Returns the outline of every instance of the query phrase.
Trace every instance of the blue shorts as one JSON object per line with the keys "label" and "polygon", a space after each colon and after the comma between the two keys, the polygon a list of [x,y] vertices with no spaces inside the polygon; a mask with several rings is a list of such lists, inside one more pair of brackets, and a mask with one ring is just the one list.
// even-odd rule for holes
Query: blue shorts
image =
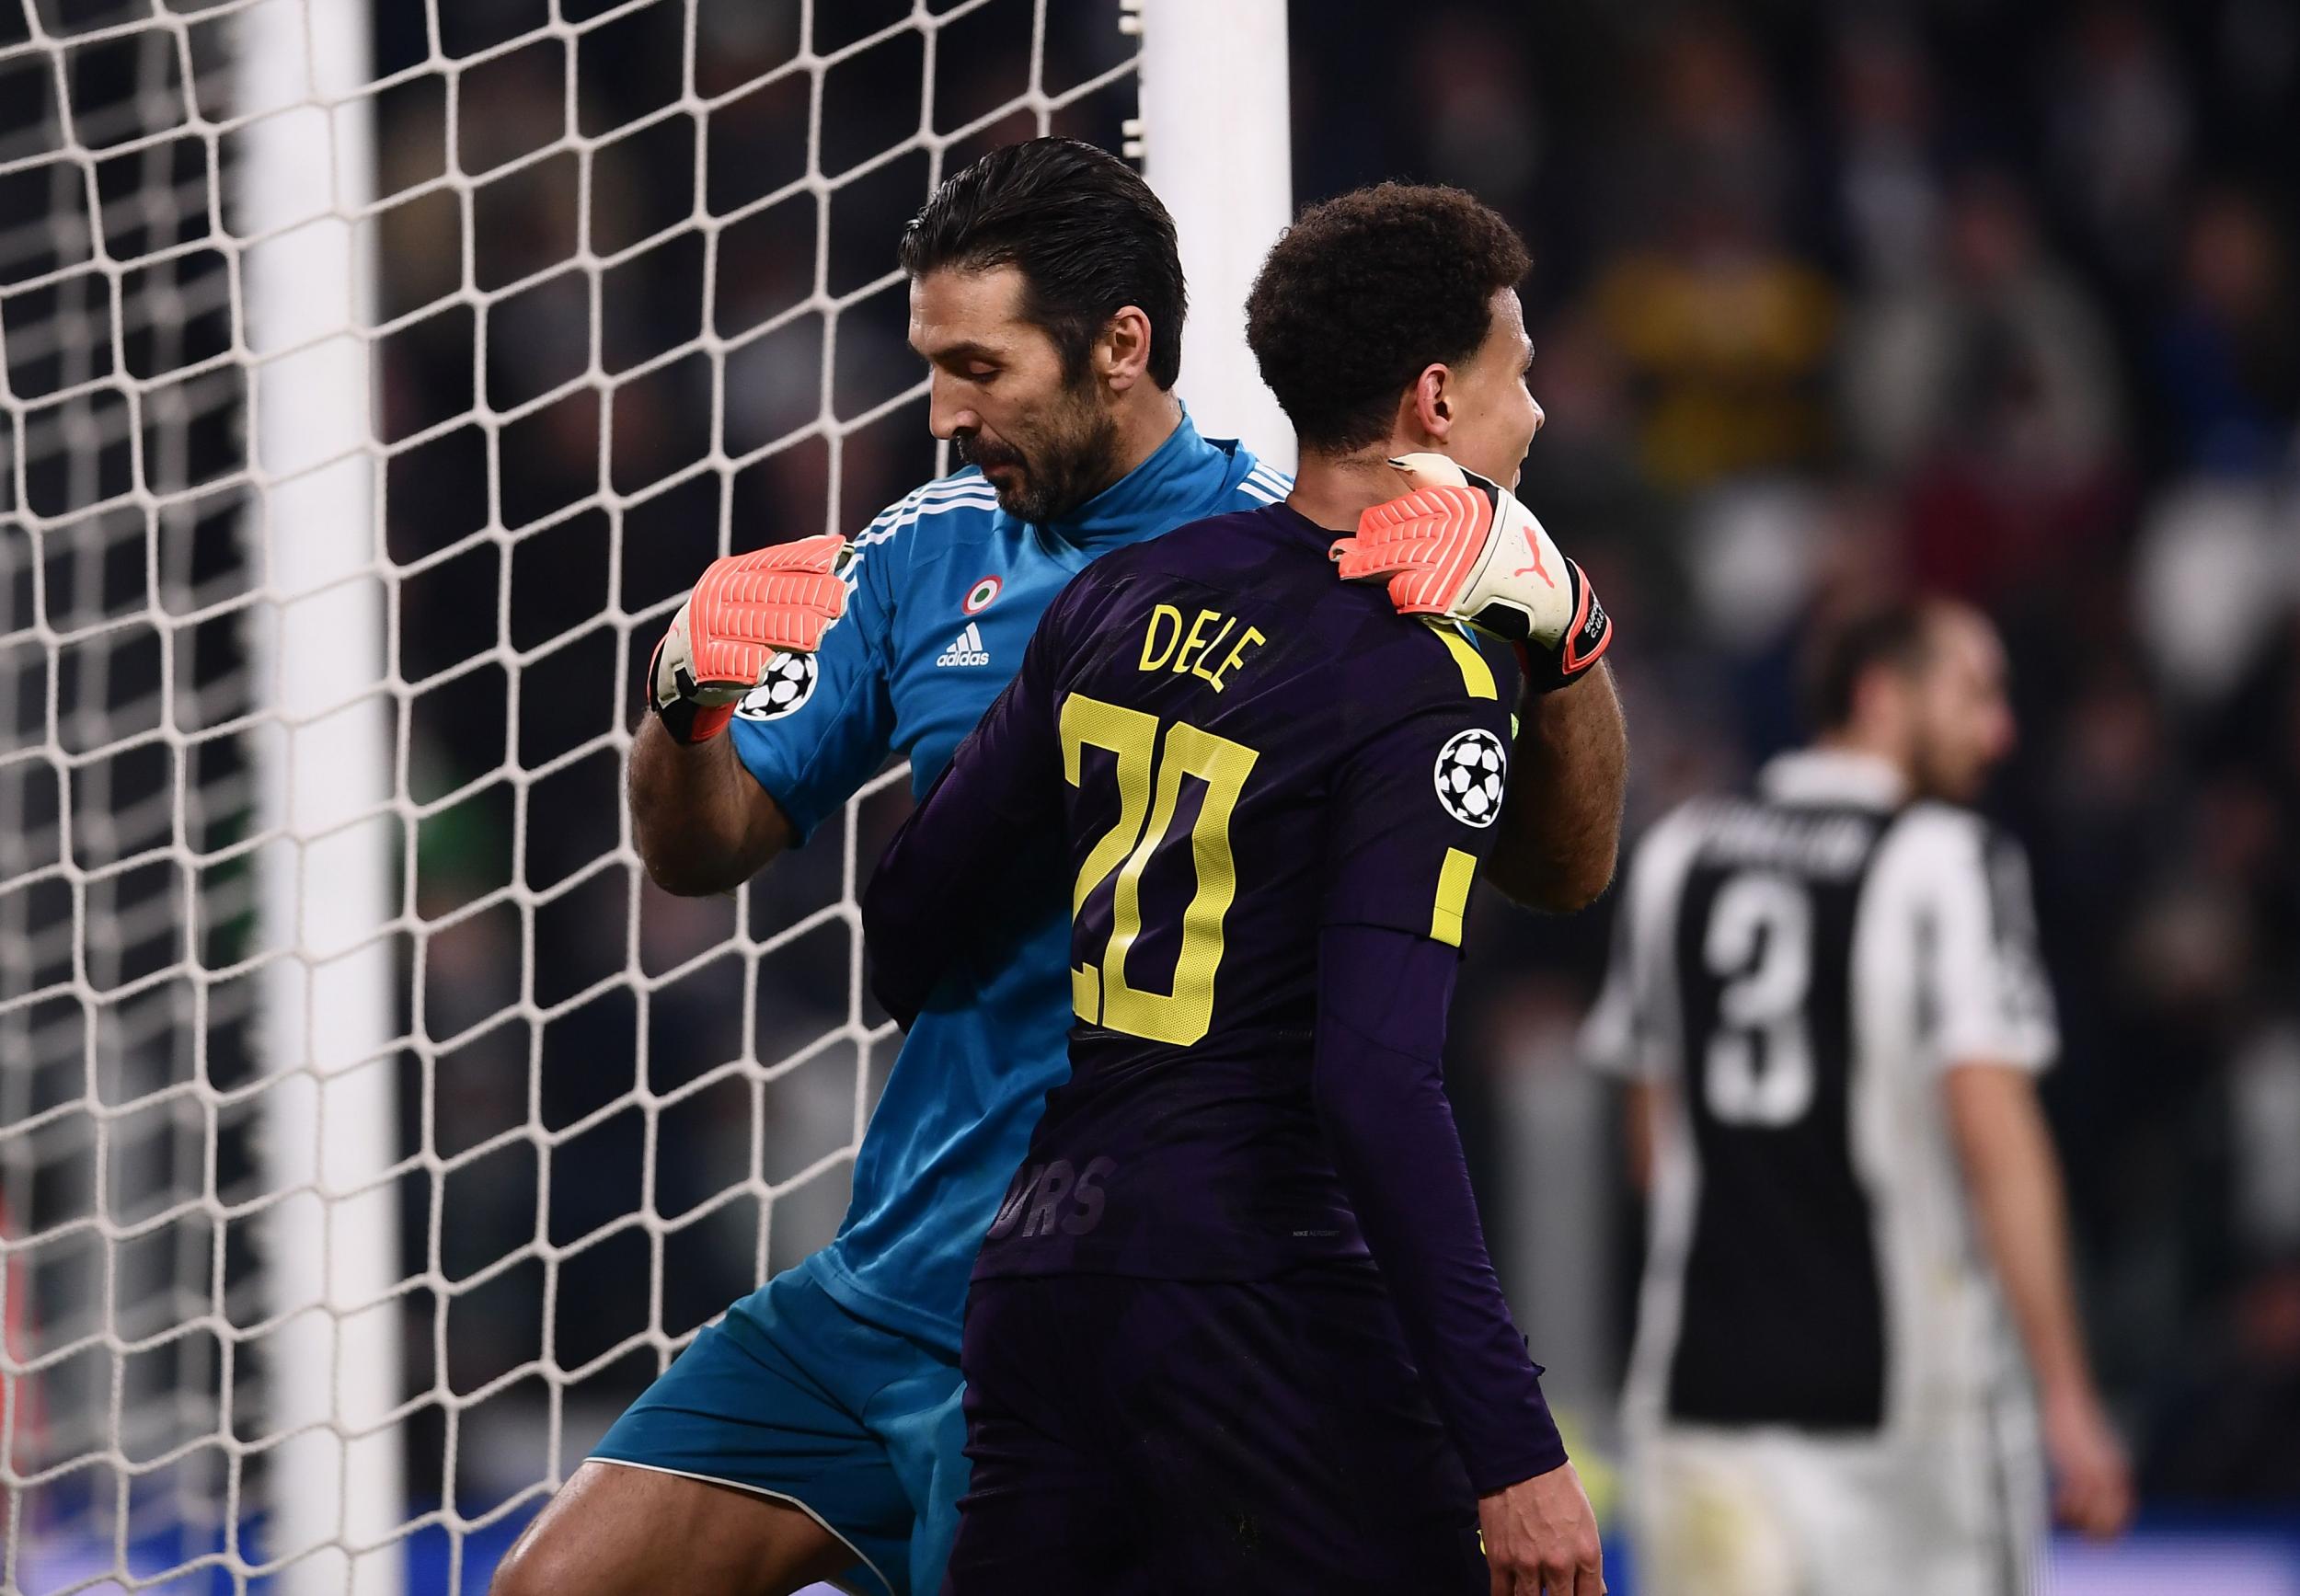
{"label": "blue shorts", "polygon": [[837,1582],[865,1596],[934,1596],[958,1522],[955,1505],[968,1480],[960,1370],[952,1359],[852,1315],[822,1288],[810,1260],[786,1271],[732,1307],[721,1323],[707,1328],[612,1428],[591,1455],[598,1459],[721,1483],[797,1506],[839,1536],[857,1557]]}

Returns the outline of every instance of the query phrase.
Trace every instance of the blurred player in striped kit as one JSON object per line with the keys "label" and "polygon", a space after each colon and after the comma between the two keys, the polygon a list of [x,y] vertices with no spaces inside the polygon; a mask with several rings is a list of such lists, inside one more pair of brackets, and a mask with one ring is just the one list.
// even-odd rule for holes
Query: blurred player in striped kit
{"label": "blurred player in striped kit", "polygon": [[1903,603],[1860,617],[1821,640],[1807,677],[1817,743],[1766,765],[1754,797],[1695,799],[1652,828],[1627,873],[1607,983],[1583,1033],[1590,1061],[1629,1082],[1633,1166],[1650,1175],[1651,1235],[1627,1401],[1641,1588],[1670,1596],[2018,1596],[2040,1580],[2048,1462],[2059,1516],[2090,1533],[2114,1534],[2131,1512],[2129,1472],[2092,1384],[2072,1300],[2059,1174],[2034,1087],[2058,1047],[2020,851],[1968,808],[2015,738],[2000,639],[1977,612],[1941,602]]}

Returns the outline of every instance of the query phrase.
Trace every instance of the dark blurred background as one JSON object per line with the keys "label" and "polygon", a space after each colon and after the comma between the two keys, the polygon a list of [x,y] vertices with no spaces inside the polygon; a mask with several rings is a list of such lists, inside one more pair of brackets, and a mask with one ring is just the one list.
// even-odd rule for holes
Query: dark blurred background
{"label": "dark blurred background", "polygon": [[[1629,832],[1794,741],[1793,658],[1817,619],[1901,588],[1961,593],[1996,617],[2012,650],[2023,741],[1988,805],[2030,847],[2066,1046],[2046,1094],[2068,1170],[2090,1338],[2156,1522],[2282,1526],[2286,1590],[2300,1590],[2300,49],[2294,0],[1908,0],[1896,4],[1295,0],[1291,19],[1296,200],[1394,176],[1460,183],[1510,213],[1533,243],[1534,387],[1549,414],[1522,490],[1616,613],[1634,752]],[[937,172],[1045,126],[1118,148],[1137,102],[1117,0],[374,0],[376,80],[377,444],[398,748],[401,1204],[411,1510],[461,1516],[414,1533],[415,1566],[475,1582],[523,1513],[705,1319],[829,1235],[845,1205],[849,1154],[893,1049],[856,995],[851,893],[904,806],[900,778],[734,899],[677,901],[644,886],[621,817],[622,752],[648,649],[711,557],[866,520],[936,470],[892,250]],[[215,1351],[124,1374],[92,1339],[15,1407],[18,1466],[56,1466],[19,1521],[35,1529],[169,1479],[138,1459],[262,1417],[264,1265],[239,1202],[258,1188],[251,917],[249,658],[245,309],[213,201],[237,175],[227,6],[41,0],[0,22],[0,397],[7,754],[0,783],[0,975],[43,994],[0,1041],[0,1173],[22,1248],[3,1329],[39,1347],[228,1318]],[[1615,1104],[1572,1054],[1611,910],[1548,921],[1484,904],[1456,1022],[1453,1083],[1503,1275],[1585,1463],[1603,1464],[1642,1222],[1619,1177]],[[165,1238],[125,1265],[85,1221],[108,1189],[115,1221]],[[232,1499],[213,1492],[189,1544],[228,1531]],[[2150,1589],[2198,1589],[2192,1558]]]}
{"label": "dark blurred background", "polygon": [[[2292,251],[2300,121],[2300,11],[2283,4],[1961,4],[1918,6],[1437,6],[1319,5],[1315,29],[1296,6],[1296,190],[1305,200],[1397,173],[1462,184],[1513,215],[1535,246],[1533,387],[1549,413],[1521,489],[1622,618],[1619,672],[1633,731],[1631,833],[1687,793],[1732,783],[1797,738],[1792,660],[1815,618],[1912,586],[1967,596],[1996,617],[2011,650],[2023,741],[1989,805],[2030,848],[2066,1046],[2046,1092],[2068,1169],[2092,1342],[2152,1498],[2300,1504],[2300,332]],[[1579,1339],[1584,1322],[1544,1301],[1546,1278],[1611,1293],[1590,1352],[1618,1358],[1639,1235],[1626,1213],[1607,1259],[1577,1255],[1575,1196],[1604,1200],[1570,1164],[1604,1097],[1571,1079],[1570,1032],[1593,987],[1607,911],[1547,923],[1487,907],[1455,1074],[1525,1316]]]}
{"label": "dark blurred background", "polygon": [[[2293,251],[2300,128],[2300,12],[2283,0],[2087,5],[1990,0],[1867,6],[1296,1],[1293,78],[1297,201],[1390,176],[1460,183],[1511,214],[1533,243],[1534,389],[1549,414],[1521,490],[1617,614],[1634,752],[1630,831],[1795,741],[1791,659],[1815,617],[1909,585],[1964,594],[1997,617],[2013,652],[2023,741],[1990,805],[2030,847],[2067,1047],[2047,1093],[2068,1166],[2092,1342],[2151,1500],[2294,1510],[2300,1485],[2300,343]],[[845,859],[834,827],[736,901],[676,901],[638,885],[620,844],[615,729],[638,702],[632,681],[677,596],[716,553],[864,521],[934,469],[891,247],[930,179],[924,153],[868,166],[919,127],[921,50],[900,35],[831,70],[817,109],[796,50],[797,0],[700,6],[696,75],[709,112],[679,109],[679,6],[646,7],[571,50],[546,37],[465,77],[453,149],[436,81],[385,97],[382,225],[387,499],[415,798],[449,801],[420,828],[418,890],[435,916],[420,990],[436,1057],[406,1071],[409,1126],[429,1092],[448,1177],[443,1270],[463,1279],[531,1242],[590,1237],[650,1197],[669,1228],[610,1234],[556,1264],[554,1348],[593,1431],[654,1372],[668,1342],[829,1234],[858,1111],[855,1044],[836,1040],[764,1084],[735,1061],[780,1058],[848,1015],[850,931],[834,914]],[[1639,1221],[1616,1178],[1606,1094],[1575,1067],[1570,1038],[1595,981],[1609,909],[1545,921],[1486,907],[1458,1027],[1455,1085],[1511,1290],[1572,1417],[1602,1434],[1627,1333]],[[443,1372],[419,1314],[409,1377],[466,1393],[538,1356],[546,1262],[533,1256],[454,1301]],[[959,131],[1026,90],[1029,6],[990,6],[941,41],[931,125]],[[545,1382],[535,1378],[465,1416],[465,1510],[537,1478]],[[1086,85],[1130,51],[1101,4],[1052,6],[1048,86]],[[444,52],[469,55],[542,24],[541,4],[466,0],[438,11]],[[1126,81],[1054,113],[1054,128],[1114,144],[1133,96]],[[818,52],[899,21],[909,0],[815,7]],[[425,7],[383,6],[379,70],[424,57]],[[548,1212],[536,1212],[538,1140],[523,1135],[532,1079],[551,1144]],[[1037,129],[1021,111],[972,129],[949,162]],[[865,867],[901,805],[898,790],[856,836]],[[595,148],[525,159],[563,136],[569,105]],[[409,1195],[409,1267],[421,1268],[428,1196]],[[799,929],[762,958],[725,940],[741,921],[756,937]],[[518,1011],[523,945],[547,1021]],[[815,113],[828,187],[800,184]],[[516,880],[530,898],[451,918]],[[631,949],[658,991],[613,982]],[[767,1192],[827,1160],[790,1198]]]}

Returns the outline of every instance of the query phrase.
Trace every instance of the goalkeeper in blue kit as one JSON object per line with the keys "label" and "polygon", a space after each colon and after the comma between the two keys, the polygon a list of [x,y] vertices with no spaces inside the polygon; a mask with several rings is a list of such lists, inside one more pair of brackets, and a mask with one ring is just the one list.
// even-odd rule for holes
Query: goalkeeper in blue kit
{"label": "goalkeeper in blue kit", "polygon": [[[863,905],[879,993],[897,1017],[928,1015],[960,960],[941,927],[1020,874],[1050,861],[1071,885],[1072,1075],[1055,1086],[975,1265],[961,1354],[972,1477],[949,1571],[951,1596],[1288,1592],[1330,1596],[1597,1596],[1603,1584],[1595,1525],[1489,1262],[1439,1067],[1471,884],[1505,811],[1510,711],[1493,668],[1452,616],[1516,640],[1534,688],[1571,692],[1610,643],[1610,624],[1581,574],[1489,473],[1511,479],[1539,423],[1515,287],[1527,260],[1507,223],[1457,190],[1386,186],[1313,208],[1271,253],[1249,306],[1249,339],[1302,441],[1301,476],[1286,503],[1208,518],[1096,562],[1046,612],[1016,677],[886,852]],[[1334,584],[1332,561],[1390,590]]]}
{"label": "goalkeeper in blue kit", "polygon": [[[1203,516],[1277,502],[1290,481],[1238,444],[1202,438],[1175,396],[1185,294],[1171,221],[1132,167],[1090,145],[1043,138],[995,152],[938,187],[904,235],[901,259],[911,280],[911,341],[930,366],[930,424],[966,465],[893,504],[855,538],[812,537],[728,557],[706,571],[658,648],[630,771],[634,837],[654,879],[677,893],[730,890],[808,836],[895,753],[923,793],[1014,672],[1039,617],[1067,581],[1098,557]],[[673,1590],[779,1596],[814,1580],[895,1596],[937,1589],[967,1478],[958,1348],[969,1270],[1051,1086],[1065,1074],[1071,987],[1064,901],[1052,892],[996,944],[976,946],[907,1036],[857,1155],[851,1207],[830,1246],[730,1307],[622,1418],[513,1550],[494,1586],[507,1596]],[[1593,679],[1530,718],[1522,741],[1555,764],[1565,832],[1503,818],[1500,847],[1521,869],[1512,895],[1544,906],[1573,907],[1600,890],[1611,869],[1619,793],[1620,721],[1609,684]]]}

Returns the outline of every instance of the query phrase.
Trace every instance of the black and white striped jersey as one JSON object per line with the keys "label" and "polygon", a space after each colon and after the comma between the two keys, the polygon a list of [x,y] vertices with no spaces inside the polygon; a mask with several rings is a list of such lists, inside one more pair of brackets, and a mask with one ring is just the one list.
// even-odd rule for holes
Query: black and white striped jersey
{"label": "black and white striped jersey", "polygon": [[1694,800],[1650,831],[1628,870],[1606,985],[1583,1031],[1583,1050],[1597,1068],[1666,1085],[1629,1411],[1653,1422],[1853,1433],[1883,1430],[1937,1397],[1969,1399],[2004,1375],[2007,1351],[1993,1286],[1979,1266],[1937,1084],[1942,1069],[1964,1062],[2042,1069],[2058,1046],[2021,854],[1977,815],[1942,804],[1903,802],[1898,775],[1883,762],[1843,752],[1784,755],[1761,773],[1757,797]]}

